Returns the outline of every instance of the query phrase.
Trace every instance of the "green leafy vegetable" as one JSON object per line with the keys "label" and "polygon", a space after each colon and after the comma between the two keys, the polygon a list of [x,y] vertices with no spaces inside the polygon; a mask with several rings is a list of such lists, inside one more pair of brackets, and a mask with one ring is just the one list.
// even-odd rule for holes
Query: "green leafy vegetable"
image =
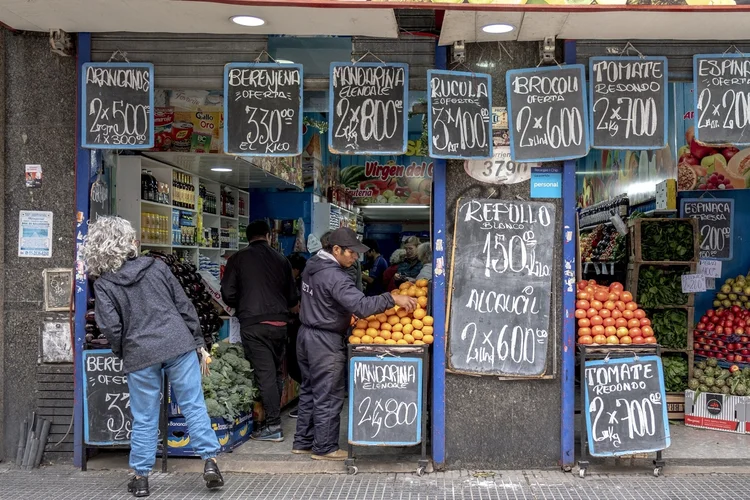
{"label": "green leafy vegetable", "polygon": [[672,221],[650,221],[644,220],[641,224],[641,246],[643,259],[647,261],[688,261],[694,257],[694,241],[693,226],[688,222],[676,220]]}
{"label": "green leafy vegetable", "polygon": [[688,319],[686,311],[681,309],[667,309],[665,310],[659,310],[649,311],[649,315],[652,319],[652,326],[655,335],[659,342],[663,347],[675,349],[687,349],[687,335],[688,331],[687,326]]}
{"label": "green leafy vegetable", "polygon": [[227,420],[232,420],[238,417],[244,412],[249,412],[257,394],[257,390],[254,384],[253,371],[251,365],[244,357],[244,352],[241,346],[222,342],[213,345],[211,354],[213,362],[209,365],[210,373],[202,377],[202,385],[208,413],[211,418],[221,417]]}
{"label": "green leafy vegetable", "polygon": [[682,289],[681,276],[689,272],[689,268],[682,266],[671,266],[667,267],[655,266],[645,266],[640,269],[638,280],[638,294],[637,301],[642,308],[652,308],[666,306],[683,305],[688,302],[688,295],[682,293]]}
{"label": "green leafy vegetable", "polygon": [[662,359],[664,374],[665,386],[666,392],[684,392],[688,387],[688,362],[683,356],[663,356]]}

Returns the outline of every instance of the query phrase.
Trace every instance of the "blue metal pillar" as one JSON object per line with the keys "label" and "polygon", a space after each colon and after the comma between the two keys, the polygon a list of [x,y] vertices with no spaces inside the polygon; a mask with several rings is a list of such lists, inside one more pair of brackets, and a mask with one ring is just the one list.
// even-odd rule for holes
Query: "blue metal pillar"
{"label": "blue metal pillar", "polygon": [[74,367],[75,378],[74,413],[74,465],[81,468],[83,461],[83,375],[82,356],[85,339],[85,314],[87,309],[88,289],[86,278],[80,258],[80,252],[83,238],[87,233],[89,213],[89,195],[90,167],[91,159],[89,150],[81,148],[82,99],[81,72],[83,64],[91,61],[91,33],[79,33],[77,47],[77,80],[76,139],[77,151],[75,169],[75,198],[77,222],[76,227],[75,298]]}
{"label": "blue metal pillar", "polygon": [[[575,306],[576,232],[576,190],[575,161],[565,161],[563,168],[562,190],[563,222],[563,291],[562,369],[561,394],[562,405],[561,418],[561,464],[564,470],[575,465],[574,441],[575,429],[575,356],[576,340],[574,315]],[[564,60],[566,64],[574,64],[576,60],[576,41],[566,41],[564,47]]]}
{"label": "blue metal pillar", "polygon": [[[446,227],[446,159],[435,159],[433,163],[433,187],[432,192],[433,214],[433,223],[432,234],[434,273],[432,284],[432,312],[434,320],[434,340],[432,352],[433,365],[432,378],[432,457],[435,464],[439,466],[445,462],[445,400],[446,360],[445,356],[446,342],[446,269],[445,265]],[[436,49],[435,69],[447,69],[447,48],[439,45]]]}

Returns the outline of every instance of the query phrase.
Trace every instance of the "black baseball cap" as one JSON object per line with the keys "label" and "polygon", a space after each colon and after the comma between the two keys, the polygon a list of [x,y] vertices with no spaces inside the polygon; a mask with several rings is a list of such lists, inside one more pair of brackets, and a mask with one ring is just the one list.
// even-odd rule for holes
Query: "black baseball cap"
{"label": "black baseball cap", "polygon": [[355,232],[349,228],[339,228],[331,233],[329,237],[329,245],[332,246],[336,245],[343,248],[347,248],[354,252],[363,253],[369,252],[369,247],[359,241]]}

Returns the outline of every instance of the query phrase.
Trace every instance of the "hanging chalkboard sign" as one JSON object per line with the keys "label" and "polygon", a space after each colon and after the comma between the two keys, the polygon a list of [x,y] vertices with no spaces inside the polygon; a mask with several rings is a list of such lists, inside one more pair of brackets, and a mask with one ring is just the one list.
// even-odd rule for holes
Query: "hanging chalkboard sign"
{"label": "hanging chalkboard sign", "polygon": [[300,155],[302,151],[303,101],[302,95],[303,81],[303,66],[298,64],[254,63],[229,63],[224,66],[224,146],[227,153],[242,156],[286,157]]}
{"label": "hanging chalkboard sign", "polygon": [[592,57],[589,61],[589,90],[591,106],[591,115],[590,119],[592,148],[640,150],[661,149],[666,145],[668,132],[667,57]]}
{"label": "hanging chalkboard sign", "polygon": [[82,147],[94,149],[151,149],[154,145],[154,66],[149,63],[86,63],[82,65],[81,78],[82,97],[81,102],[81,143]]}
{"label": "hanging chalkboard sign", "polygon": [[587,101],[585,86],[585,67],[581,65],[568,65],[561,67],[544,67],[506,71],[506,85],[511,144],[511,155],[513,160],[519,162],[556,161],[580,158],[586,156],[590,147]]}
{"label": "hanging chalkboard sign", "polygon": [[350,444],[362,446],[412,446],[422,442],[422,380],[423,360],[417,357],[369,356],[355,356],[350,359],[349,376],[349,419],[348,440]]}
{"label": "hanging chalkboard sign", "polygon": [[750,56],[735,54],[697,54],[693,58],[694,106],[694,128],[695,140],[709,144],[724,144],[745,145],[750,144],[750,112],[748,108],[750,73]]}
{"label": "hanging chalkboard sign", "polygon": [[734,199],[702,198],[681,199],[681,217],[688,217],[698,219],[699,223],[700,247],[700,257],[721,260],[731,260],[733,256],[733,234],[734,212]]}
{"label": "hanging chalkboard sign", "polygon": [[492,122],[492,81],[490,75],[438,70],[428,70],[428,118],[429,156],[433,158],[458,159],[482,159],[491,158],[493,149]]}
{"label": "hanging chalkboard sign", "polygon": [[408,116],[407,112],[409,77],[407,64],[399,63],[334,63],[330,67],[328,133],[330,152],[337,154],[388,155],[393,154],[398,155],[406,153],[408,130]]}
{"label": "hanging chalkboard sign", "polygon": [[129,445],[132,429],[132,417],[130,409],[130,397],[127,381],[127,377],[122,370],[122,360],[115,357],[111,350],[85,350],[83,354],[84,382],[83,388],[84,394],[84,443],[91,445],[105,446],[112,445]]}
{"label": "hanging chalkboard sign", "polygon": [[661,357],[656,356],[630,357],[599,360],[586,360],[584,368],[584,408],[590,454],[594,456],[617,456],[653,452],[665,449],[670,446],[670,435]]}
{"label": "hanging chalkboard sign", "polygon": [[555,241],[555,206],[549,203],[491,199],[460,199],[457,207],[450,280],[449,365],[454,372],[487,375],[536,378],[544,375],[547,370],[550,332],[550,303]]}

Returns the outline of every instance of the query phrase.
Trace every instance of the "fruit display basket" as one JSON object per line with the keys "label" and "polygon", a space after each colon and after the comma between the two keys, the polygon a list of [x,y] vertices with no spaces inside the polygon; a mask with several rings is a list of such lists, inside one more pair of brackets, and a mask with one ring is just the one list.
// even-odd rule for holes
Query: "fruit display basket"
{"label": "fruit display basket", "polygon": [[[629,231],[628,244],[630,259],[631,263],[654,264],[679,264],[693,262],[698,262],[700,255],[700,245],[699,220],[692,218],[636,218],[628,221]],[[644,241],[645,232],[648,226],[653,224],[658,225],[683,225],[692,228],[692,249],[688,250],[685,255],[686,258],[677,258],[677,256],[668,260],[661,260],[649,259],[648,250],[644,251],[644,246],[647,248],[654,246]]]}
{"label": "fruit display basket", "polygon": [[[643,293],[643,289],[639,289],[641,275],[644,271],[653,269],[660,273],[675,271],[682,271],[681,274],[694,274],[697,269],[697,262],[674,263],[670,262],[644,262],[640,263],[631,263],[628,267],[627,289],[632,291],[633,296],[644,309],[682,308],[694,306],[694,294],[685,294],[685,303],[658,303],[652,304],[648,299],[644,300]],[[678,283],[671,283],[676,287]],[[652,293],[650,290],[645,293]],[[679,284],[681,290],[681,281]]]}
{"label": "fruit display basket", "polygon": [[737,306],[728,309],[710,310],[701,318],[694,331],[694,348],[697,355],[708,358],[715,358],[720,362],[731,364],[745,364],[750,366],[750,311],[744,310]]}

